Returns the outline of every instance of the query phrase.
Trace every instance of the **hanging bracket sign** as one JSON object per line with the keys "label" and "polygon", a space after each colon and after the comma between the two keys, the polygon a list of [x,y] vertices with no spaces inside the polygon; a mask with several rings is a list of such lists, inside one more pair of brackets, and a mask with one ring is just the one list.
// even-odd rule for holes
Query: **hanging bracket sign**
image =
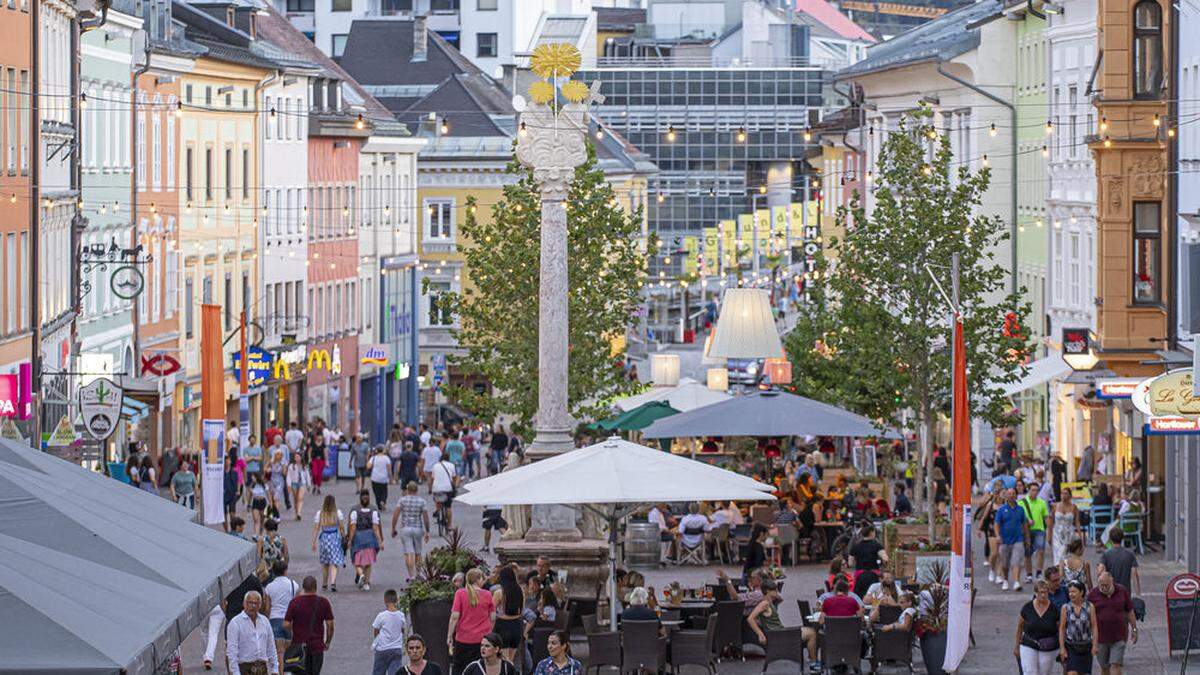
{"label": "hanging bracket sign", "polygon": [[120,415],[123,398],[123,390],[108,378],[98,378],[79,389],[78,397],[81,415],[87,432],[96,440],[105,440],[116,430]]}

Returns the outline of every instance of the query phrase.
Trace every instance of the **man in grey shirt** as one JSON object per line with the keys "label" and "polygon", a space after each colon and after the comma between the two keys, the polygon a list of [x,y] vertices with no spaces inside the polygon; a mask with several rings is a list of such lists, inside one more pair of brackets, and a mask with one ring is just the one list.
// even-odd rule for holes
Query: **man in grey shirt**
{"label": "man in grey shirt", "polygon": [[367,461],[370,454],[370,445],[366,439],[364,434],[357,434],[350,449],[352,463],[355,473],[356,489],[361,490],[366,489],[369,481],[367,467]]}
{"label": "man in grey shirt", "polygon": [[[1141,595],[1140,578],[1138,571],[1138,561],[1133,551],[1123,546],[1123,531],[1117,527],[1110,536],[1113,547],[1102,554],[1100,561],[1100,572],[1107,571],[1111,574],[1115,582],[1124,587],[1133,595]],[[1131,580],[1135,584],[1131,586]]]}

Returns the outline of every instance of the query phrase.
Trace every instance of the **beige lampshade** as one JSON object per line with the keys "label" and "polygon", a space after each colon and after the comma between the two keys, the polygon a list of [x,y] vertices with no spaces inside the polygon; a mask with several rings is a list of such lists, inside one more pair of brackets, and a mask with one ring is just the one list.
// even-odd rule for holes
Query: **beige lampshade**
{"label": "beige lampshade", "polygon": [[674,386],[679,384],[681,364],[679,354],[654,354],[650,357],[652,381],[655,386]]}
{"label": "beige lampshade", "polygon": [[722,367],[720,368],[709,368],[707,371],[707,388],[711,390],[724,392],[728,390],[729,386],[728,372],[727,368]]}
{"label": "beige lampshade", "polygon": [[782,357],[783,350],[770,305],[769,293],[764,289],[737,288],[726,290],[711,345],[708,351],[710,357],[745,359]]}

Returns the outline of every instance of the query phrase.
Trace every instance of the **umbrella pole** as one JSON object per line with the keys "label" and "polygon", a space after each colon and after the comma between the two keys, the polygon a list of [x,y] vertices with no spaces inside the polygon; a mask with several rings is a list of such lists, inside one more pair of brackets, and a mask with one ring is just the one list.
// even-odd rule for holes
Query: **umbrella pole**
{"label": "umbrella pole", "polygon": [[614,515],[609,518],[609,570],[610,630],[617,631],[617,605],[618,601],[616,583],[616,559],[618,518]]}

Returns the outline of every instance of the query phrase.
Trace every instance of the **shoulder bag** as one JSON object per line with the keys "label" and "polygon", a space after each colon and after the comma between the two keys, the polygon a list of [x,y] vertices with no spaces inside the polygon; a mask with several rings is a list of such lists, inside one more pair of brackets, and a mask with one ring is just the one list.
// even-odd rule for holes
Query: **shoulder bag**
{"label": "shoulder bag", "polygon": [[[306,667],[308,660],[308,648],[306,643],[295,642],[293,632],[293,642],[286,648],[282,659],[281,670],[286,673],[292,673],[296,675],[307,675]],[[310,636],[315,630],[317,607],[315,602],[310,616],[309,631]]]}

